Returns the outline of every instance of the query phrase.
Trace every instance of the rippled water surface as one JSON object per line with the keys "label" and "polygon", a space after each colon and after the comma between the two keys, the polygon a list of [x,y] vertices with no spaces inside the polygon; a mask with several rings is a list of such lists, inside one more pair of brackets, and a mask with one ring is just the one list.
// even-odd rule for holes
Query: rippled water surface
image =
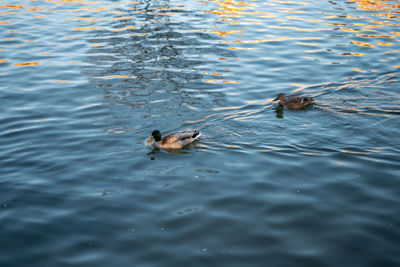
{"label": "rippled water surface", "polygon": [[[220,0],[158,1],[152,0],[126,1],[30,0],[16,1],[0,0],[0,227],[0,266],[333,266],[400,266],[400,135],[400,2],[371,0],[337,1],[238,1]],[[165,133],[188,129],[199,129],[203,137],[192,146],[176,151],[155,150],[145,146],[144,141],[155,128]],[[279,108],[273,100],[278,93],[313,96],[317,101],[313,106],[297,111]]]}

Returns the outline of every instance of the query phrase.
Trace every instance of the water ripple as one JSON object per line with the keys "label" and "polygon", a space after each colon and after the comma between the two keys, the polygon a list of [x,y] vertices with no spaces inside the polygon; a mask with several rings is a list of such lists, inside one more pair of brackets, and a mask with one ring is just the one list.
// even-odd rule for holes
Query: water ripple
{"label": "water ripple", "polygon": [[[321,6],[311,1],[167,1],[113,1],[93,2],[60,0],[20,2],[6,0],[0,4],[0,99],[3,109],[0,118],[0,182],[1,266],[117,265],[122,266],[258,266],[268,264],[274,266],[399,266],[398,243],[400,239],[399,222],[399,123],[399,5],[394,1],[326,1]],[[169,133],[189,128],[202,131],[202,138],[192,146],[176,151],[166,151],[143,146],[153,129]],[[282,109],[273,100],[280,93],[315,97],[315,105],[303,110]]]}

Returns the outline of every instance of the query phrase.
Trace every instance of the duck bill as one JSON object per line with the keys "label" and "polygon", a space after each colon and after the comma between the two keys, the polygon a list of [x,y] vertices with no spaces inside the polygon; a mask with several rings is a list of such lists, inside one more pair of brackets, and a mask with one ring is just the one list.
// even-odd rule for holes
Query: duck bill
{"label": "duck bill", "polygon": [[150,142],[155,139],[154,138],[152,135],[147,141],[148,142]]}

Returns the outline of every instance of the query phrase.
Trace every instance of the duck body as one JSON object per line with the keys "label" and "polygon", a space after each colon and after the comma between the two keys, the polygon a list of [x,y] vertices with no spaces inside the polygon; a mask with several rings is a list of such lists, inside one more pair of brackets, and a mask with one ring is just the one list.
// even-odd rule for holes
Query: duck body
{"label": "duck body", "polygon": [[304,96],[293,97],[286,99],[286,98],[285,94],[279,94],[277,98],[272,101],[279,101],[279,103],[282,107],[283,106],[287,107],[291,109],[301,109],[314,103],[314,99],[311,97],[302,97]]}
{"label": "duck body", "polygon": [[201,135],[201,133],[196,130],[192,131],[187,131],[170,134],[166,135],[167,136],[162,137],[160,131],[156,130],[155,129],[152,133],[151,137],[147,140],[147,143],[151,143],[151,141],[154,146],[161,148],[168,149],[179,149],[186,145],[187,145],[193,142],[198,139]]}

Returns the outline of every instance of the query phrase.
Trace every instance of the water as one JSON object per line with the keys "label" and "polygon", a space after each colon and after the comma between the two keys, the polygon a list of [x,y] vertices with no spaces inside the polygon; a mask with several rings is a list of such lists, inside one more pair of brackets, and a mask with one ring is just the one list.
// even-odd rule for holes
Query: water
{"label": "water", "polygon": [[[399,266],[400,224],[400,194],[399,133],[400,95],[399,90],[400,10],[398,1],[222,1],[104,1],[88,2],[59,0],[15,1],[1,0],[0,5],[0,102],[2,110],[0,117],[0,266],[367,266]],[[189,128],[201,130],[203,138],[193,146],[177,151],[156,151],[144,146],[144,141],[155,128],[167,133]],[[298,111],[280,110],[272,101],[278,93],[313,96],[317,102],[313,107]]]}

